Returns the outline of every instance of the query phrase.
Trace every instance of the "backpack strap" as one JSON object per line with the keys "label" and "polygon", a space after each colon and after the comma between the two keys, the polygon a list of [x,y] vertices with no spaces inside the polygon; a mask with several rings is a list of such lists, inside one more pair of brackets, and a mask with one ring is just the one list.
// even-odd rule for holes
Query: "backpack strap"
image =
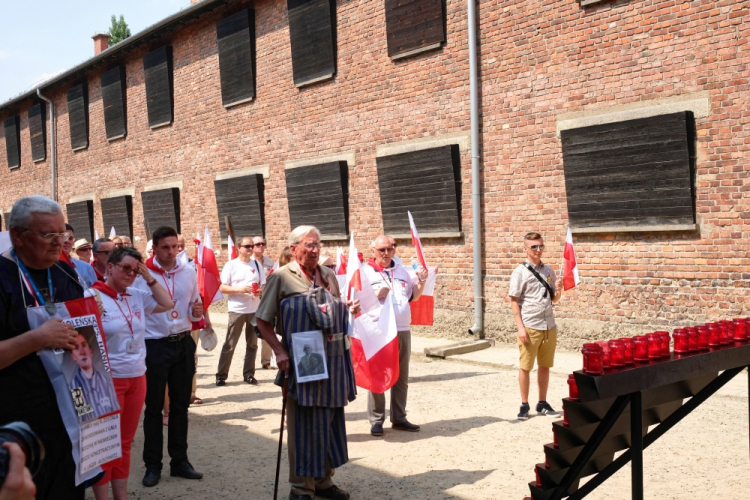
{"label": "backpack strap", "polygon": [[537,279],[545,288],[545,293],[543,298],[546,298],[549,292],[550,297],[554,298],[555,291],[553,287],[551,287],[549,283],[541,277],[541,276],[528,262],[524,262],[524,267],[532,273]]}

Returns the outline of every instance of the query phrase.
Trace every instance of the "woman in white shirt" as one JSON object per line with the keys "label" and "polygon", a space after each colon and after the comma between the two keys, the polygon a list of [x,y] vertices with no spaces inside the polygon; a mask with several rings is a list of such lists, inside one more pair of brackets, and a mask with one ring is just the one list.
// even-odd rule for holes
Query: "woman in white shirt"
{"label": "woman in white shirt", "polygon": [[[126,247],[114,250],[107,260],[107,282],[97,281],[92,288],[86,292],[86,296],[94,296],[101,303],[103,328],[106,340],[111,372],[121,411],[121,432],[122,458],[120,464],[109,471],[93,488],[96,500],[108,500],[108,484],[111,480],[114,500],[123,500],[127,499],[127,484],[130,466],[131,447],[138,425],[146,394],[145,333],[145,315],[164,312],[174,307],[168,291],[156,281],[143,263],[141,254],[133,248]],[[150,293],[131,286],[138,275],[142,276],[150,288]]]}

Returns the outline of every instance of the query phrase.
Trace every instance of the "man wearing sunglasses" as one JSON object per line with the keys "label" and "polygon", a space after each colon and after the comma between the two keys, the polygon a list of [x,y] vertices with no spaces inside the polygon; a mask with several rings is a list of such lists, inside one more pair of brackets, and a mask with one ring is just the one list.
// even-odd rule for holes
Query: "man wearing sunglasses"
{"label": "man wearing sunglasses", "polygon": [[[252,248],[252,259],[260,264],[264,272],[264,279],[267,278],[274,265],[274,260],[263,255],[266,249],[266,243],[263,237],[257,236],[252,239],[253,250]],[[270,346],[266,341],[261,339],[261,364],[264,369],[271,369],[272,350]],[[275,365],[272,369],[276,369]]]}
{"label": "man wearing sunglasses", "polygon": [[115,248],[115,244],[108,238],[100,238],[94,242],[92,249],[94,258],[93,267],[98,281],[105,282],[106,280],[106,264],[109,256]]}
{"label": "man wearing sunglasses", "polygon": [[528,420],[530,408],[528,401],[530,384],[530,374],[536,359],[538,367],[537,379],[539,391],[539,401],[536,407],[537,414],[555,417],[560,416],[546,401],[550,369],[553,365],[557,333],[552,305],[560,299],[562,292],[562,278],[557,277],[553,269],[541,261],[545,247],[541,234],[532,231],[524,236],[524,248],[527,258],[526,262],[515,269],[511,275],[509,293],[513,317],[516,324],[520,357],[519,383],[522,403],[517,419]]}

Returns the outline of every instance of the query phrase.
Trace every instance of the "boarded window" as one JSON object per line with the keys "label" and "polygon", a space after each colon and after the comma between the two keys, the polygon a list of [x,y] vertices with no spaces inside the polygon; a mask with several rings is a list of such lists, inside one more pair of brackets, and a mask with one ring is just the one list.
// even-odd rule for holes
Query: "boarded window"
{"label": "boarded window", "polygon": [[154,128],[172,123],[173,118],[173,86],[172,53],[171,47],[164,46],[146,54],[143,58],[149,127]]}
{"label": "boarded window", "polygon": [[445,18],[443,0],[385,0],[386,29],[387,33],[388,53],[391,58],[398,59],[441,47],[446,38],[445,31]]}
{"label": "boarded window", "polygon": [[236,237],[265,235],[264,204],[264,184],[262,175],[257,174],[245,176],[218,180],[214,181],[221,237],[225,239],[227,235],[225,221],[225,216],[231,216],[231,222]]}
{"label": "boarded window", "polygon": [[10,229],[9,225],[10,217],[10,212],[6,212],[8,213],[4,213],[3,216],[5,227],[4,231],[9,231]]}
{"label": "boarded window", "polygon": [[345,237],[348,233],[348,167],[346,161],[340,161],[294,168],[286,170],[286,185],[291,227],[294,228],[301,225],[314,225],[326,236],[338,236]]}
{"label": "boarded window", "polygon": [[336,68],[334,20],[335,16],[335,3],[331,0],[287,0],[288,10],[288,17],[294,79],[295,86],[299,86],[312,83],[332,77],[335,73]]}
{"label": "boarded window", "polygon": [[217,34],[222,100],[223,105],[227,107],[252,100],[255,96],[254,65],[254,42],[255,38],[254,25],[254,10],[246,9],[217,22]]}
{"label": "boarded window", "polygon": [[81,83],[70,88],[67,92],[67,97],[69,121],[71,146],[74,151],[87,148],[89,143],[88,136],[88,112],[87,87],[85,83]]}
{"label": "boarded window", "polygon": [[386,233],[402,234],[410,231],[407,210],[412,213],[420,233],[460,233],[460,165],[459,148],[456,144],[381,157],[377,158],[378,179],[384,228]]}
{"label": "boarded window", "polygon": [[46,126],[45,102],[39,102],[30,107],[28,111],[28,123],[30,138],[32,157],[33,162],[45,161],[46,157]]}
{"label": "boarded window", "polygon": [[4,127],[7,157],[8,167],[11,169],[20,167],[21,148],[20,145],[20,122],[18,114],[4,120]]}
{"label": "boarded window", "polygon": [[117,235],[130,237],[131,242],[133,238],[132,223],[133,219],[132,212],[132,197],[130,195],[117,197],[107,198],[101,200],[101,207],[105,233],[108,234],[113,226]]}
{"label": "boarded window", "polygon": [[160,227],[165,226],[173,228],[180,233],[180,192],[179,188],[169,188],[165,189],[152,191],[145,191],[141,193],[144,216],[145,229],[149,239],[154,231]]}
{"label": "boarded window", "polygon": [[102,98],[104,111],[105,126],[107,139],[111,141],[125,136],[127,132],[126,113],[125,70],[124,66],[116,66],[101,75]]}
{"label": "boarded window", "polygon": [[79,202],[66,204],[67,218],[67,222],[75,229],[76,240],[84,238],[90,242],[94,242],[94,209],[92,200],[87,200]]}
{"label": "boarded window", "polygon": [[561,131],[568,213],[570,225],[574,227],[694,224],[693,164],[695,127],[692,112],[682,112],[671,114]]}

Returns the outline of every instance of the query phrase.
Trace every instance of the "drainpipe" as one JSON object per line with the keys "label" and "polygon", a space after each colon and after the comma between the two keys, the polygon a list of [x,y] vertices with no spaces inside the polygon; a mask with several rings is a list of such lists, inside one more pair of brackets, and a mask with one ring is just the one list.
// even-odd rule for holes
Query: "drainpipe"
{"label": "drainpipe", "polygon": [[57,201],[56,188],[56,160],[55,137],[54,109],[54,105],[52,101],[41,94],[40,90],[38,87],[37,92],[38,97],[45,101],[49,104],[50,151],[51,161],[51,198],[53,201]]}
{"label": "drainpipe", "polygon": [[473,326],[469,329],[469,333],[473,335],[478,334],[479,339],[485,339],[483,323],[483,290],[482,267],[482,254],[481,201],[479,167],[479,114],[477,80],[476,11],[475,4],[476,0],[467,0],[470,79],[471,144],[472,206],[473,246],[473,270],[475,321]]}

